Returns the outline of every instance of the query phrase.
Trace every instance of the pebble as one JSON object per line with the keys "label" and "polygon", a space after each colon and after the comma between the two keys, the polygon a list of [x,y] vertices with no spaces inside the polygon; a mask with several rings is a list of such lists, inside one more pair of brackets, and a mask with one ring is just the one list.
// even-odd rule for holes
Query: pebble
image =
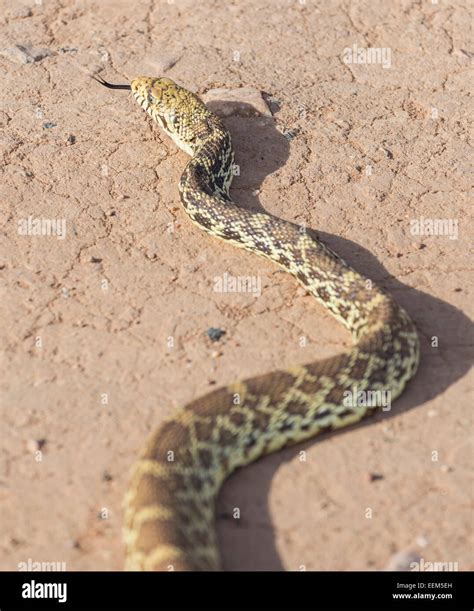
{"label": "pebble", "polygon": [[11,119],[5,112],[1,111],[0,112],[0,127],[5,127],[9,123]]}
{"label": "pebble", "polygon": [[4,48],[0,50],[0,55],[17,63],[24,64],[38,62],[47,57],[53,55],[53,53],[50,49],[44,48],[35,48],[30,45],[15,45],[14,47]]}
{"label": "pebble", "polygon": [[207,335],[211,341],[216,342],[214,341],[219,341],[222,336],[226,333],[224,330],[218,328],[214,328],[212,327],[207,330]]}
{"label": "pebble", "polygon": [[26,444],[27,450],[32,453],[39,451],[44,447],[46,443],[46,439],[42,438],[43,439],[29,439]]}
{"label": "pebble", "polygon": [[395,437],[395,433],[392,427],[387,425],[382,427],[382,430],[387,440],[393,440]]}
{"label": "pebble", "polygon": [[163,73],[170,69],[178,62],[180,58],[174,55],[161,55],[151,63],[156,68],[157,74]]}
{"label": "pebble", "polygon": [[369,472],[371,473],[367,473],[367,477],[369,482],[372,482],[384,479],[384,475],[377,473]]}
{"label": "pebble", "polygon": [[272,95],[264,94],[264,98],[267,103],[269,106],[271,112],[278,112],[281,108],[282,105],[281,100],[276,97]]}
{"label": "pebble", "polygon": [[427,547],[429,544],[429,540],[423,535],[419,535],[416,539],[415,541],[417,545],[423,548]]}
{"label": "pebble", "polygon": [[236,89],[218,88],[210,90],[202,96],[203,101],[207,104],[212,111],[221,116],[226,117],[235,115],[244,117],[261,116],[272,117],[272,114],[260,91],[251,87],[245,87]]}
{"label": "pebble", "polygon": [[412,550],[396,552],[390,559],[387,565],[384,570],[387,571],[412,571],[411,563],[420,561],[420,557],[418,553]]}
{"label": "pebble", "polygon": [[22,544],[22,541],[14,537],[10,537],[9,535],[8,540],[9,544],[14,547],[16,547]]}
{"label": "pebble", "polygon": [[290,129],[288,130],[284,130],[281,132],[284,137],[289,141],[290,141],[295,138],[299,131],[298,129]]}
{"label": "pebble", "polygon": [[21,7],[17,7],[12,11],[6,13],[6,16],[10,18],[11,19],[17,19],[26,18],[32,16],[32,11],[30,7],[24,6],[19,6]]}
{"label": "pebble", "polygon": [[31,172],[23,167],[18,165],[13,164],[9,164],[7,170],[8,173],[13,174],[18,174],[25,177],[30,178],[31,176]]}
{"label": "pebble", "polygon": [[69,53],[75,55],[78,51],[78,49],[74,47],[69,47],[65,46],[67,47],[61,47],[59,48],[59,52],[64,53]]}
{"label": "pebble", "polygon": [[53,122],[47,121],[49,122],[44,122],[42,127],[44,128],[42,129],[50,129],[56,126],[57,126],[57,124]]}

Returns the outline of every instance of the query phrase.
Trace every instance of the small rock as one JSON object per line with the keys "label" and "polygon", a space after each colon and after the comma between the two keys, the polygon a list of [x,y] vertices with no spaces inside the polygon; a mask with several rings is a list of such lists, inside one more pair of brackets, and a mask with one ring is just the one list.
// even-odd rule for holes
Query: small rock
{"label": "small rock", "polygon": [[248,117],[263,115],[262,116],[272,117],[272,113],[264,100],[260,91],[251,87],[234,89],[218,88],[210,90],[201,97],[210,110],[221,116],[226,117],[235,115],[239,116]]}
{"label": "small rock", "polygon": [[170,69],[178,62],[180,58],[176,55],[172,55],[160,54],[159,57],[152,62],[153,66],[155,67],[157,71],[156,73],[159,74],[163,73]]}
{"label": "small rock", "polygon": [[298,106],[298,117],[301,118],[305,118],[307,113],[307,111],[306,107],[302,106]]}
{"label": "small rock", "polygon": [[17,63],[24,64],[38,62],[47,57],[53,55],[52,51],[46,48],[35,48],[30,45],[16,45],[13,47],[5,48],[0,50],[0,55]]}
{"label": "small rock", "polygon": [[66,47],[60,47],[59,50],[60,53],[67,53],[75,55],[76,54],[78,50],[77,48],[65,46]]}
{"label": "small rock", "polygon": [[384,475],[378,473],[374,473],[372,472],[367,474],[368,480],[368,481],[372,482],[384,479]]}
{"label": "small rock", "polygon": [[468,58],[471,59],[474,57],[474,53],[464,49],[455,49],[454,54],[455,54],[459,56],[463,56]]}
{"label": "small rock", "polygon": [[41,450],[45,445],[47,440],[43,438],[39,439],[29,439],[26,444],[27,449],[29,452],[34,453]]}
{"label": "small rock", "polygon": [[27,178],[31,177],[31,172],[22,166],[17,165],[13,164],[9,164],[6,170],[8,173],[13,174],[18,174]]}
{"label": "small rock", "polygon": [[42,127],[44,128],[42,129],[50,129],[56,126],[57,126],[57,124],[53,122],[47,121],[49,122],[44,122]]}
{"label": "small rock", "polygon": [[427,547],[429,544],[429,540],[423,535],[421,535],[417,537],[415,541],[417,545],[423,548]]}
{"label": "small rock", "polygon": [[71,134],[70,134],[67,139],[66,142],[69,144],[75,144],[76,140],[75,136]]}
{"label": "small rock", "polygon": [[402,551],[395,554],[391,557],[387,565],[384,570],[387,571],[412,571],[412,563],[416,562],[417,564],[420,560],[420,557],[418,553],[409,549],[408,551]]}
{"label": "small rock", "polygon": [[1,111],[0,112],[0,127],[4,127],[8,125],[8,124],[11,120],[10,116],[8,116],[5,112]]}
{"label": "small rock", "polygon": [[9,544],[14,547],[16,547],[20,546],[23,542],[23,541],[18,539],[15,537],[9,536],[8,539]]}
{"label": "small rock", "polygon": [[221,356],[222,356],[223,353],[220,351],[213,351],[211,354],[211,358],[217,358]]}
{"label": "small rock", "polygon": [[299,132],[299,130],[295,128],[296,129],[282,130],[281,132],[284,137],[289,141],[290,141],[296,137],[296,136]]}
{"label": "small rock", "polygon": [[214,342],[219,341],[222,336],[226,333],[224,330],[217,328],[212,328],[212,327],[208,329],[206,333],[210,340]]}
{"label": "small rock", "polygon": [[440,467],[441,472],[445,473],[452,472],[453,470],[453,468],[451,466],[444,464]]}
{"label": "small rock", "polygon": [[113,480],[113,476],[107,471],[104,471],[102,475],[102,480],[105,481],[109,482]]}
{"label": "small rock", "polygon": [[92,256],[91,259],[91,263],[100,263],[103,261],[101,260],[103,259]]}
{"label": "small rock", "polygon": [[276,97],[270,94],[263,93],[262,95],[269,108],[272,113],[277,112],[281,109],[281,101]]}
{"label": "small rock", "polygon": [[11,19],[17,19],[26,18],[32,16],[32,9],[26,6],[21,6],[23,7],[18,7],[13,11],[9,12],[5,15]]}
{"label": "small rock", "polygon": [[395,437],[395,433],[391,425],[387,425],[382,427],[382,430],[387,439],[392,439]]}

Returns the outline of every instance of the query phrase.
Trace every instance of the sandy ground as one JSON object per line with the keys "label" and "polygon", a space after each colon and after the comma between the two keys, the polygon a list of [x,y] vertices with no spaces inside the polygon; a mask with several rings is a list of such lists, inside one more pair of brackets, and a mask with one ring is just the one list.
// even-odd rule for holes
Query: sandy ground
{"label": "sandy ground", "polygon": [[[265,261],[212,239],[190,223],[180,207],[177,184],[187,158],[155,128],[125,92],[111,92],[88,78],[94,71],[117,83],[139,74],[166,75],[202,95],[214,88],[252,87],[265,94],[274,117],[230,115],[225,121],[232,133],[241,174],[234,181],[233,196],[240,205],[308,225],[357,268],[392,292],[416,321],[423,347],[419,374],[392,410],[361,426],[269,457],[231,477],[218,502],[218,527],[226,569],[385,569],[418,557],[424,562],[454,562],[461,571],[472,567],[470,472],[472,468],[469,370],[473,352],[470,311],[468,192],[468,136],[469,2],[381,1],[135,1],[9,0],[1,7],[2,281],[1,535],[0,569],[14,569],[27,560],[65,563],[68,570],[121,569],[121,504],[130,466],[148,433],[171,411],[219,384],[337,353],[349,345],[347,333],[287,276]],[[215,292],[215,278],[226,274],[259,278],[262,295]],[[66,236],[21,235],[28,219],[66,219]],[[348,63],[344,49],[385,49],[375,63]],[[437,235],[415,235],[413,227],[422,218],[450,221]],[[218,342],[211,342],[206,333],[211,326],[227,332]]]}

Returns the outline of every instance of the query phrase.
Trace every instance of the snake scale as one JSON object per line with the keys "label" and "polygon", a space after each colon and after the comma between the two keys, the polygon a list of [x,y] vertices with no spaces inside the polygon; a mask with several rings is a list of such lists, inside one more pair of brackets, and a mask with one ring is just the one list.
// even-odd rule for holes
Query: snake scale
{"label": "snake scale", "polygon": [[309,236],[301,227],[268,214],[246,210],[233,203],[229,195],[234,157],[230,135],[218,117],[194,94],[166,78],[137,77],[128,85],[114,85],[95,78],[108,88],[130,90],[136,101],[181,149],[192,156],[179,181],[179,192],[186,214],[203,230],[234,245],[267,257],[291,274],[351,332],[355,344],[347,352],[306,365],[272,372],[223,387],[192,401],[163,422],[147,441],[134,467],[129,488],[125,498],[125,522],[126,568],[130,570],[213,570],[221,568],[215,528],[215,504],[220,485],[235,469],[281,448],[354,423],[373,413],[382,402],[346,401],[347,393],[377,391],[389,392],[392,401],[400,394],[417,369],[419,358],[418,334],[407,313],[387,294],[353,269],[322,242]]}

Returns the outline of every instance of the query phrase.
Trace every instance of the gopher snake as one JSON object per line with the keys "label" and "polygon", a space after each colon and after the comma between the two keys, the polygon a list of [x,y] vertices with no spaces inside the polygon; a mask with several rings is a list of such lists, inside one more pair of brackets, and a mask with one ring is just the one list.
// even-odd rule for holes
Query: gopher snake
{"label": "gopher snake", "polygon": [[[143,570],[213,570],[220,566],[214,523],[216,497],[223,480],[238,467],[254,461],[259,457],[326,431],[340,428],[356,422],[382,405],[382,391],[389,392],[391,401],[398,396],[417,369],[419,354],[418,335],[407,313],[379,288],[355,271],[327,246],[310,236],[298,226],[264,213],[258,213],[240,208],[230,200],[229,191],[232,175],[233,153],[230,136],[218,117],[208,110],[199,98],[167,78],[137,77],[128,85],[112,85],[101,79],[102,84],[113,89],[129,89],[139,104],[191,158],[180,179],[179,190],[185,210],[192,220],[207,232],[233,244],[269,258],[290,273],[352,333],[355,347],[345,353],[313,363],[248,379],[219,389],[191,402],[162,424],[147,442],[135,466],[125,503],[125,541],[127,548],[127,568]],[[353,400],[356,391],[370,392],[379,399],[372,402]]]}

